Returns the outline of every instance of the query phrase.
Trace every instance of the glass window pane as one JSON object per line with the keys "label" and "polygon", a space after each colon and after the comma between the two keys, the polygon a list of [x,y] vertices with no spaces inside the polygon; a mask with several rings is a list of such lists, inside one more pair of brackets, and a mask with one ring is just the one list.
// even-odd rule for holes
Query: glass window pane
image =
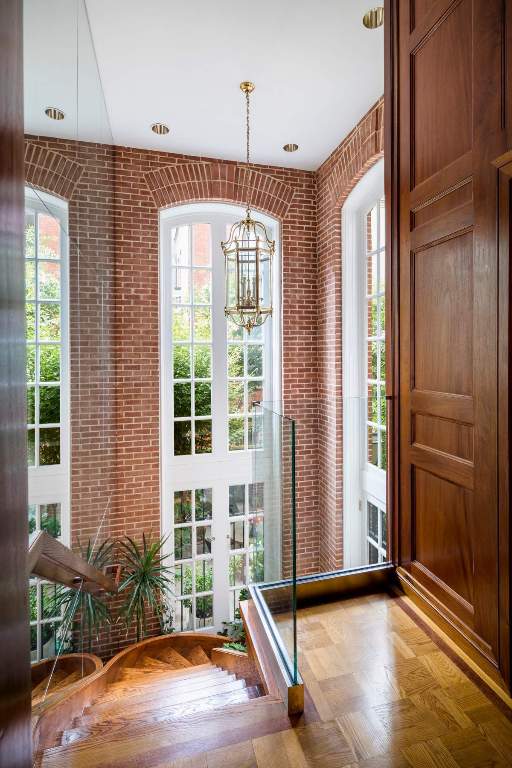
{"label": "glass window pane", "polygon": [[37,626],[30,626],[30,639],[31,647],[30,658],[31,662],[37,661],[38,656],[37,651]]}
{"label": "glass window pane", "polygon": [[35,382],[35,363],[36,347],[33,345],[27,345],[26,352],[26,376],[27,382]]}
{"label": "glass window pane", "polygon": [[37,584],[31,584],[29,588],[29,600],[30,620],[33,621],[37,620]]}
{"label": "glass window pane", "polygon": [[211,554],[211,539],[212,541],[211,526],[209,525],[201,525],[196,527],[196,554],[198,555]]}
{"label": "glass window pane", "polygon": [[258,381],[249,381],[247,387],[248,385],[248,411],[252,411],[252,404],[255,402],[263,402],[263,380]]}
{"label": "glass window pane", "polygon": [[38,260],[38,295],[40,299],[45,299],[60,300],[61,290],[60,263],[42,261]]}
{"label": "glass window pane", "polygon": [[47,504],[41,504],[39,508],[40,512],[40,522],[41,530],[45,531],[54,538],[58,538],[61,534],[61,507],[60,503],[51,503]]}
{"label": "glass window pane", "polygon": [[262,427],[263,425],[262,414],[257,414],[253,413],[248,416],[248,445],[249,449],[261,449],[263,446],[263,434]]}
{"label": "glass window pane", "polygon": [[243,328],[234,323],[229,317],[227,320],[227,338],[230,340],[243,340]]}
{"label": "glass window pane", "polygon": [[189,421],[174,422],[174,455],[190,455],[192,451],[192,446],[191,441],[192,437],[191,422]]}
{"label": "glass window pane", "polygon": [[378,358],[377,360],[378,348],[380,342],[368,342],[368,379],[377,379],[378,375]]}
{"label": "glass window pane", "polygon": [[40,380],[46,382],[60,382],[60,345],[41,345],[39,348],[39,367],[40,365],[39,376]]}
{"label": "glass window pane", "polygon": [[54,386],[50,387],[46,386],[41,386],[39,389],[39,424],[58,424],[60,421],[60,386]]}
{"label": "glass window pane", "polygon": [[41,625],[41,650],[40,648],[41,658],[48,658],[56,655],[56,634],[59,624],[58,622],[46,622]]}
{"label": "glass window pane", "polygon": [[379,247],[382,248],[385,246],[385,229],[386,225],[385,206],[385,198],[381,198],[379,202],[379,215],[380,219],[379,224]]}
{"label": "glass window pane", "polygon": [[378,556],[378,551],[376,547],[374,547],[370,542],[368,545],[368,555],[369,563],[370,565],[377,564],[379,559]]}
{"label": "glass window pane", "polygon": [[368,336],[378,336],[378,299],[375,298],[368,301],[367,318],[367,328]]}
{"label": "glass window pane", "polygon": [[51,618],[59,615],[59,610],[56,603],[58,593],[56,584],[41,584],[41,591],[42,618]]}
{"label": "glass window pane", "polygon": [[31,299],[36,299],[35,274],[36,272],[35,261],[25,261],[25,299]]}
{"label": "glass window pane", "polygon": [[193,300],[194,304],[211,304],[211,271],[202,269],[193,269]]}
{"label": "glass window pane", "polygon": [[205,592],[209,592],[213,590],[213,561],[209,559],[205,559],[196,561],[196,593]]}
{"label": "glass window pane", "polygon": [[230,549],[235,550],[244,548],[244,520],[236,520],[230,522]]}
{"label": "glass window pane", "polygon": [[244,347],[240,344],[235,345],[231,343],[228,347],[228,376],[233,377],[244,377]]}
{"label": "glass window pane", "polygon": [[245,485],[234,485],[229,487],[229,517],[242,516],[245,514]]}
{"label": "glass window pane", "polygon": [[249,553],[249,574],[251,583],[257,583],[264,580],[264,554],[262,550],[259,550]]}
{"label": "glass window pane", "polygon": [[194,376],[197,378],[211,378],[211,347],[204,345],[194,345]]}
{"label": "glass window pane", "polygon": [[39,305],[39,337],[41,340],[56,341],[60,341],[60,305],[43,303]]}
{"label": "glass window pane", "polygon": [[35,425],[35,389],[32,385],[27,388],[27,424]]}
{"label": "glass window pane", "polygon": [[42,428],[39,432],[39,461],[40,465],[55,465],[60,464],[60,428]]}
{"label": "glass window pane", "polygon": [[173,320],[172,333],[174,342],[181,341],[189,341],[191,333],[191,313],[190,308],[184,307],[175,307],[173,310]]}
{"label": "glass window pane", "polygon": [[237,414],[244,413],[245,410],[244,405],[244,382],[238,382],[228,381],[228,410],[230,414]]}
{"label": "glass window pane", "polygon": [[385,386],[380,386],[379,389],[380,403],[380,407],[379,422],[382,426],[386,426],[387,409],[386,406],[387,404],[385,390]]}
{"label": "glass window pane", "polygon": [[196,598],[196,618],[198,627],[213,626],[213,596],[210,595]]}
{"label": "glass window pane", "polygon": [[261,514],[250,519],[249,526],[249,546],[256,548],[262,548],[264,543],[264,519]]}
{"label": "glass window pane", "polygon": [[186,304],[191,304],[190,279],[190,268],[175,268],[172,270],[173,274],[173,282],[172,301],[174,305]]}
{"label": "glass window pane", "polygon": [[211,414],[211,384],[203,382],[195,382],[195,416],[206,416]]}
{"label": "glass window pane", "polygon": [[178,524],[192,521],[192,492],[188,489],[183,491],[174,491],[174,523]]}
{"label": "glass window pane", "polygon": [[371,210],[367,215],[367,251],[374,251],[377,247],[377,206],[374,206]]}
{"label": "glass window pane", "polygon": [[25,305],[26,327],[26,336],[27,340],[35,340],[35,325],[36,307],[34,303],[28,302]]}
{"label": "glass window pane", "polygon": [[377,424],[378,424],[379,413],[378,412],[378,387],[375,383],[374,385],[368,385],[368,401],[367,405],[368,407],[367,414],[368,420]]}
{"label": "glass window pane", "polygon": [[368,462],[378,467],[378,436],[376,427],[369,426],[367,427],[368,449]]}
{"label": "glass window pane", "polygon": [[186,383],[175,383],[173,388],[174,390],[174,417],[184,417],[191,416],[191,382]]}
{"label": "glass window pane", "polygon": [[33,212],[27,211],[25,215],[25,258],[35,258],[35,216]]}
{"label": "glass window pane", "polygon": [[193,578],[193,571],[192,564],[179,564],[175,566],[175,591],[177,596],[192,594]]}
{"label": "glass window pane", "polygon": [[386,377],[386,355],[385,342],[379,342],[380,360],[380,365],[379,378],[385,381]]}
{"label": "glass window pane", "polygon": [[244,450],[244,418],[229,418],[229,450],[231,451]]}
{"label": "glass window pane", "polygon": [[385,334],[385,297],[383,296],[379,298],[379,331],[382,336]]}
{"label": "glass window pane", "polygon": [[387,544],[387,516],[386,511],[380,509],[381,519],[382,544],[383,548],[386,548]]}
{"label": "glass window pane", "polygon": [[377,507],[373,504],[371,502],[367,502],[368,528],[368,535],[378,543],[378,521],[379,511]]}
{"label": "glass window pane", "polygon": [[230,556],[229,563],[229,580],[230,586],[242,586],[246,583],[245,576],[245,555],[236,555]]}
{"label": "glass window pane", "polygon": [[199,521],[212,519],[212,488],[206,489],[195,489],[195,519]]}
{"label": "glass window pane", "polygon": [[259,512],[263,512],[264,502],[264,484],[265,483],[261,482],[249,484],[249,513]]}
{"label": "glass window pane", "polygon": [[387,446],[386,437],[387,433],[385,431],[381,431],[380,434],[381,451],[381,455],[380,468],[385,470],[387,467]]}
{"label": "glass window pane", "polygon": [[195,420],[195,453],[199,454],[212,453],[212,420]]}
{"label": "glass window pane", "polygon": [[35,466],[35,430],[30,428],[27,432],[27,458],[28,466]]}
{"label": "glass window pane", "polygon": [[211,309],[206,307],[201,307],[197,308],[194,308],[194,337],[195,341],[209,341],[211,338]]}
{"label": "glass window pane", "polygon": [[38,214],[38,257],[46,259],[60,258],[61,253],[60,246],[60,222],[52,216],[45,214]]}
{"label": "glass window pane", "polygon": [[176,560],[190,559],[192,556],[192,527],[186,527],[184,528],[175,528],[174,533],[174,555]]}
{"label": "glass window pane", "polygon": [[173,375],[174,379],[189,379],[191,374],[190,361],[190,347],[182,345],[173,345]]}
{"label": "glass window pane", "polygon": [[209,266],[211,262],[210,224],[206,223],[197,223],[192,226],[193,256],[193,262],[194,266]]}
{"label": "glass window pane", "polygon": [[369,296],[377,293],[379,288],[378,281],[378,259],[377,254],[372,254],[367,257],[366,291]]}
{"label": "glass window pane", "polygon": [[379,254],[379,282],[378,289],[380,293],[384,292],[385,288],[385,251],[381,251]]}
{"label": "glass window pane", "polygon": [[250,344],[247,349],[247,375],[253,377],[259,377],[263,375],[263,347],[260,345],[254,345]]}
{"label": "glass window pane", "polygon": [[36,505],[32,504],[28,506],[29,533],[30,534],[35,533],[37,525],[36,510]]}
{"label": "glass window pane", "polygon": [[190,264],[190,228],[186,225],[173,228],[171,234],[171,241],[172,263],[178,266],[185,266]]}

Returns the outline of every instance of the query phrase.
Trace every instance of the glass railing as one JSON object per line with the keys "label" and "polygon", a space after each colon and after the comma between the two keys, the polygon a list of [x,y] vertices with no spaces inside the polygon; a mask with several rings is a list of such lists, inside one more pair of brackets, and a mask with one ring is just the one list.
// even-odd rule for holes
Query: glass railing
{"label": "glass railing", "polygon": [[256,440],[253,455],[253,482],[261,483],[264,490],[264,583],[258,587],[258,598],[283,664],[287,670],[292,684],[297,684],[298,678],[297,656],[296,587],[297,556],[296,549],[296,422],[283,415],[279,406],[274,403],[255,403],[253,416]]}

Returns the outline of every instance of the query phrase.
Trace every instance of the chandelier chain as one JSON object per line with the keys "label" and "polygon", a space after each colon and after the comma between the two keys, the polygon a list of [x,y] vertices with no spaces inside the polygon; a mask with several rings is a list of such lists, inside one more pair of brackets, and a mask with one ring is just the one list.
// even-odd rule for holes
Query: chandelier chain
{"label": "chandelier chain", "polygon": [[248,88],[245,93],[246,99],[246,153],[247,175],[247,184],[248,188],[247,197],[247,215],[250,219],[251,207],[251,187],[249,181],[250,150],[250,93]]}

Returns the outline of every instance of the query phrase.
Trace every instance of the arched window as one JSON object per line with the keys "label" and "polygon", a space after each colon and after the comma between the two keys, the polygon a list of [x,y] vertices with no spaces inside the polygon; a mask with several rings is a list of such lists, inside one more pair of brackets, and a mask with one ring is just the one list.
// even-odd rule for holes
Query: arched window
{"label": "arched window", "polygon": [[342,213],[343,237],[343,268],[343,466],[344,563],[347,568],[387,561],[386,474],[387,462],[385,381],[386,377],[385,334],[385,213],[383,187],[383,160],[367,172],[346,200]]}
{"label": "arched window", "polygon": [[[265,579],[263,493],[262,483],[251,483],[253,450],[257,450],[252,405],[254,401],[277,401],[280,397],[280,309],[279,253],[274,260],[274,316],[249,334],[224,316],[225,296],[224,258],[220,243],[227,238],[232,225],[244,215],[243,208],[210,202],[162,210],[160,217],[161,441],[162,501],[162,530],[168,535],[175,571],[175,624],[179,630],[220,627],[223,621],[233,618],[242,586]],[[266,226],[279,246],[279,223],[262,214],[255,214]]]}
{"label": "arched window", "polygon": [[[70,531],[69,501],[70,497],[69,448],[69,357],[68,324],[68,267],[67,204],[60,199],[26,187],[25,199],[26,342],[27,418],[29,533],[32,537],[42,530],[69,545]],[[32,662],[55,654],[55,633],[60,621],[60,616],[54,616],[52,607],[56,586],[33,578],[29,585],[30,602],[31,656]]]}

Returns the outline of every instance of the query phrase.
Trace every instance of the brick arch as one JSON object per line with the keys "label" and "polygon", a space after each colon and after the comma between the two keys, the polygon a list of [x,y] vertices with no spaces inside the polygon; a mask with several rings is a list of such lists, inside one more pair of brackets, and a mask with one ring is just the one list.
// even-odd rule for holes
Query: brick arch
{"label": "brick arch", "polygon": [[240,204],[246,204],[248,190],[251,190],[251,201],[254,207],[281,220],[285,218],[292,202],[294,194],[292,187],[272,176],[256,170],[235,164],[202,161],[170,165],[153,170],[145,174],[145,179],[157,207],[161,208],[184,203],[215,200]]}
{"label": "brick arch", "polygon": [[28,141],[25,145],[25,178],[27,183],[69,201],[72,197],[76,187],[83,173],[83,167],[77,162],[51,149]]}
{"label": "brick arch", "polygon": [[341,513],[343,506],[343,403],[342,378],[342,208],[349,194],[364,175],[383,155],[383,120],[384,102],[382,97],[361,120],[317,172],[318,270],[318,303],[319,309],[318,330],[319,376],[319,446],[321,473],[319,484],[320,514],[320,529],[324,532],[320,542],[320,569],[328,571],[343,567],[343,518]]}

